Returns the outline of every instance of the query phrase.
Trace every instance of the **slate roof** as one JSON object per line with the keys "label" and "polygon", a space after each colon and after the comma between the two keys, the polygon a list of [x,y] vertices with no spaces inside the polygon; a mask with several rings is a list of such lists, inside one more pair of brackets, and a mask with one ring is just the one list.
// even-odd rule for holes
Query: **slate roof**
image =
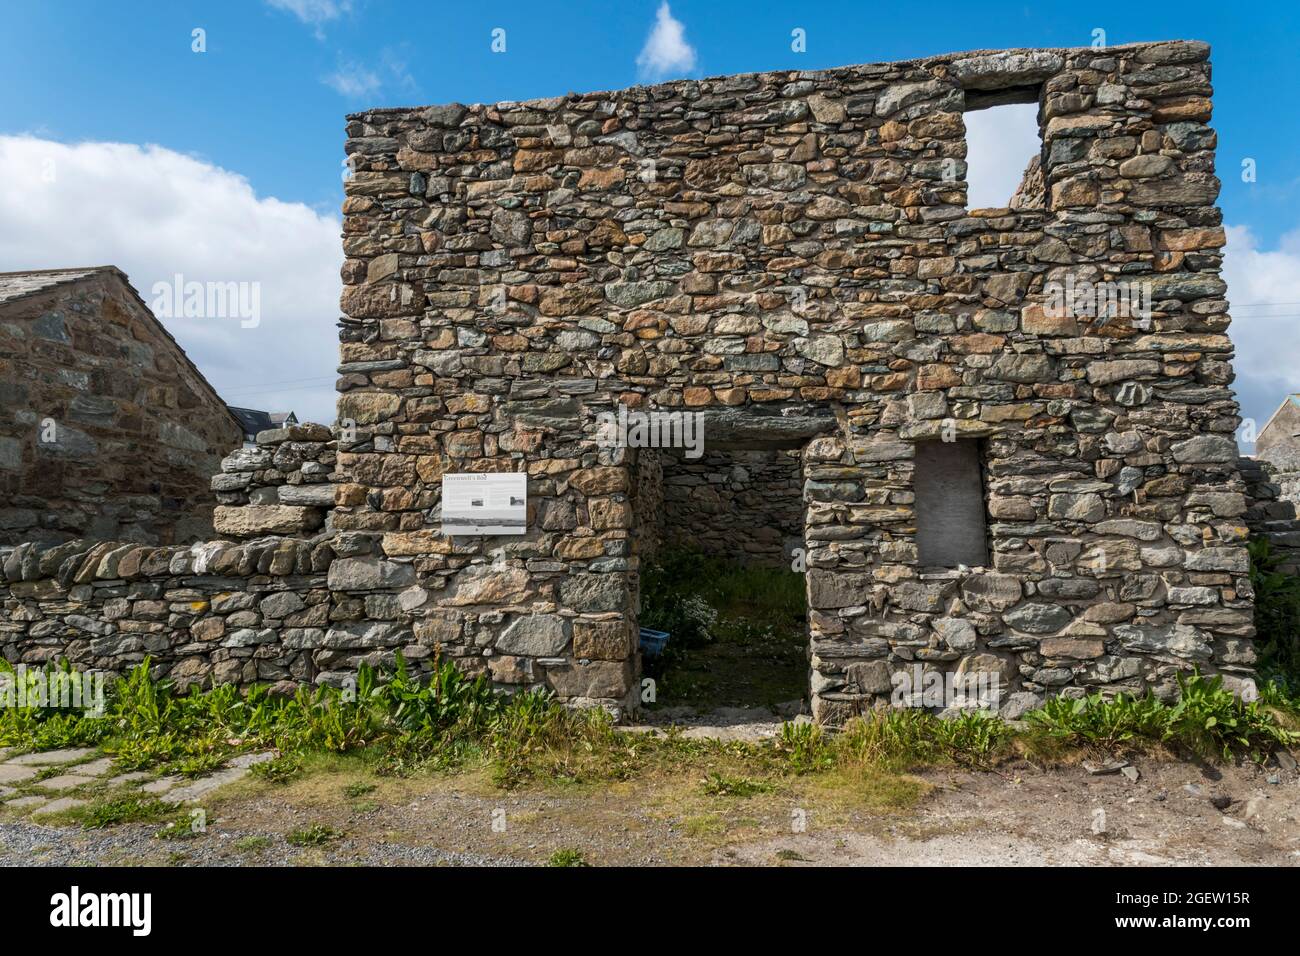
{"label": "slate roof", "polygon": [[0,273],[0,303],[4,303],[29,295],[39,293],[58,285],[69,284],[96,274],[105,273],[116,273],[125,280],[125,275],[112,266],[100,266],[71,269],[36,270]]}
{"label": "slate roof", "polygon": [[298,420],[294,412],[270,412],[234,406],[228,406],[229,411],[237,418],[243,428],[246,440],[252,441],[260,431],[281,427],[286,424],[297,424]]}

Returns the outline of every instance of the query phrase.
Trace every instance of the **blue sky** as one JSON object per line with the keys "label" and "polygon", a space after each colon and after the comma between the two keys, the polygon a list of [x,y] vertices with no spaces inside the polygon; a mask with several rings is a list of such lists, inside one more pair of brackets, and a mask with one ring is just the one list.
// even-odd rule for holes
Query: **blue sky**
{"label": "blue sky", "polygon": [[[507,100],[622,87],[653,78],[637,62],[655,20],[658,2],[433,4],[354,0],[233,0],[221,3],[60,0],[9,1],[0,38],[0,135],[22,135],[56,143],[109,142],[162,147],[245,179],[262,211],[269,200],[303,204],[321,217],[319,232],[339,213],[344,114],[369,106]],[[1212,43],[1222,208],[1255,271],[1286,270],[1300,260],[1300,112],[1294,100],[1300,4],[1140,3],[761,3],[724,0],[675,0],[670,9],[695,57],[688,67],[680,59],[666,76],[703,76],[772,69],[812,69],[981,48],[1088,45],[1098,27],[1111,43],[1190,37]],[[1256,301],[1300,302],[1300,285],[1254,274],[1231,291],[1239,327],[1247,314],[1300,314],[1300,306],[1257,311]],[[212,359],[214,383],[266,402],[295,398],[248,391],[266,378],[265,368],[233,367],[229,353]],[[1249,411],[1260,415],[1265,394],[1285,387],[1286,371],[1270,366]],[[25,247],[44,260],[61,252],[20,245],[0,249],[0,270],[38,264],[13,260]],[[1256,160],[1257,182],[1243,183],[1238,170],[1243,157]],[[281,355],[277,381],[293,381],[294,357]],[[191,52],[193,28],[206,30],[206,53]],[[791,30],[806,30],[807,52],[791,50]],[[505,30],[505,53],[492,52],[492,30]],[[98,261],[120,258],[107,239]],[[302,374],[328,377],[331,371],[312,364]],[[174,329],[189,350],[206,347]],[[302,401],[327,401],[327,387]]]}

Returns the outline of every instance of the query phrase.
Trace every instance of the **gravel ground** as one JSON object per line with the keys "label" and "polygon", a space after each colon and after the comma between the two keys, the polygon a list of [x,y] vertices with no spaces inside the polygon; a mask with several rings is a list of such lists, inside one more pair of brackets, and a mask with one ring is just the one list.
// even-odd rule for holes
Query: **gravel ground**
{"label": "gravel ground", "polygon": [[[1293,770],[1143,760],[1136,782],[1118,773],[1095,775],[1078,766],[1045,771],[1022,763],[986,773],[928,772],[918,775],[924,796],[911,807],[886,809],[853,802],[851,792],[824,790],[808,779],[750,799],[702,796],[697,781],[672,779],[580,788],[569,786],[501,793],[480,777],[435,775],[408,780],[374,779],[374,792],[346,798],[343,787],[358,778],[348,770],[317,773],[284,786],[248,780],[212,795],[206,832],[189,839],[159,839],[157,824],[131,824],[100,830],[47,826],[7,815],[0,823],[0,866],[48,864],[481,866],[542,864],[558,849],[577,849],[592,865],[990,865],[1300,865],[1300,781]],[[293,846],[285,836],[312,825],[331,827],[338,835],[319,846]],[[806,824],[805,832],[792,832],[791,815],[797,808]]]}

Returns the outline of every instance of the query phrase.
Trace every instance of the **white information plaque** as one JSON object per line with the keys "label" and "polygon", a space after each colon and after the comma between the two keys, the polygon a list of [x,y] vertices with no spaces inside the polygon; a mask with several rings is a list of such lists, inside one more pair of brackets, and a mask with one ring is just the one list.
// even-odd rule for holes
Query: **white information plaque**
{"label": "white information plaque", "polygon": [[526,533],[527,515],[527,473],[449,473],[442,476],[442,517],[441,530],[444,535],[522,535]]}

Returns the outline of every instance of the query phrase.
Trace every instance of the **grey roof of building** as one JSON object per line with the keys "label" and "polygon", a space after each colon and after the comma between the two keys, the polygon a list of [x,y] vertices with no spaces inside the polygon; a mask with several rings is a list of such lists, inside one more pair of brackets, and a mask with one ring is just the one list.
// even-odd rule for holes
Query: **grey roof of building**
{"label": "grey roof of building", "polygon": [[229,410],[240,422],[247,437],[251,438],[261,431],[280,427],[287,423],[293,424],[298,422],[294,412],[271,412],[235,406],[228,406]]}
{"label": "grey roof of building", "polygon": [[0,273],[0,304],[44,291],[58,285],[72,283],[96,274],[108,272],[116,273],[126,279],[123,274],[113,266],[20,271]]}

